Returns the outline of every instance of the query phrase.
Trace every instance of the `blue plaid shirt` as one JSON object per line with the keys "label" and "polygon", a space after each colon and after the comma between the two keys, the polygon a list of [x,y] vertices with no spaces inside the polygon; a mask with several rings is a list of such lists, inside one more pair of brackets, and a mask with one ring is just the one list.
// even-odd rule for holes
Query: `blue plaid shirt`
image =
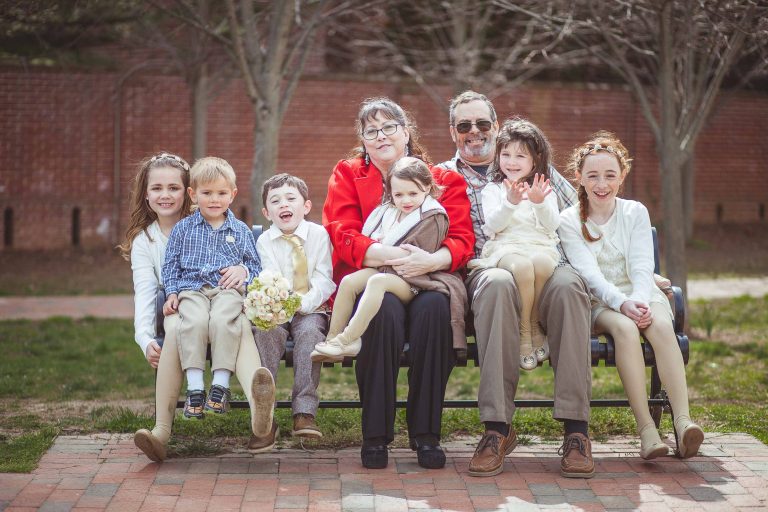
{"label": "blue plaid shirt", "polygon": [[242,222],[235,218],[231,210],[227,210],[224,224],[214,230],[199,211],[179,221],[172,230],[167,246],[165,260],[162,269],[162,277],[167,296],[185,290],[199,290],[205,285],[217,286],[221,277],[219,270],[234,265],[244,265],[250,276],[256,276],[261,270],[261,265],[252,231]]}
{"label": "blue plaid shirt", "polygon": [[[479,258],[484,244],[488,241],[488,236],[482,231],[482,227],[485,223],[481,201],[481,191],[488,183],[488,177],[477,172],[468,164],[461,159],[458,150],[453,159],[437,164],[438,167],[455,171],[463,176],[467,184],[467,192],[470,202],[470,213],[476,237],[475,252],[475,257]],[[568,180],[556,171],[554,167],[550,165],[550,184],[557,197],[560,212],[578,202],[577,192]],[[561,256],[560,264],[568,262],[560,244],[557,245]]]}

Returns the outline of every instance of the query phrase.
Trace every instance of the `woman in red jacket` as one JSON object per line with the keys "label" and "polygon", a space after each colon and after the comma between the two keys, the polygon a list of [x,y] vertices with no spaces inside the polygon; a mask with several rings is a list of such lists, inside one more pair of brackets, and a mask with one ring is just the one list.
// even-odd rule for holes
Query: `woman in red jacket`
{"label": "woman in red jacket", "polygon": [[[384,177],[394,162],[405,156],[414,156],[427,161],[427,156],[416,140],[415,127],[403,109],[389,98],[373,98],[364,101],[358,114],[357,131],[361,143],[350,158],[340,161],[333,170],[323,211],[323,222],[330,235],[333,246],[334,281],[338,284],[345,275],[362,268],[390,265],[403,277],[407,278],[441,270],[452,272],[464,267],[473,254],[474,237],[465,182],[459,174],[437,168],[431,170],[437,183],[444,188],[439,200],[449,216],[449,230],[442,247],[432,254],[410,245],[385,246],[360,233],[366,218],[382,202]],[[362,406],[363,444],[360,457],[366,468],[384,468],[388,461],[387,445],[394,439],[396,387],[400,355],[407,341],[410,366],[408,373],[409,390],[406,410],[410,445],[417,453],[419,465],[426,468],[442,468],[445,463],[445,455],[440,445],[442,404],[449,375],[455,363],[448,297],[437,292],[422,291],[406,307],[392,294],[386,294],[380,310],[363,335],[362,349],[357,357],[356,374]]]}

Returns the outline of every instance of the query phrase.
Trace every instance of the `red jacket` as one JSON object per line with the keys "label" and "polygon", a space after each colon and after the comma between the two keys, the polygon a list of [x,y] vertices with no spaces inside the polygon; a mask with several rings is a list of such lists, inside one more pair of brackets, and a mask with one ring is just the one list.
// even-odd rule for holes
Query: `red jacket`
{"label": "red jacket", "polygon": [[[333,279],[338,284],[344,276],[363,267],[363,259],[368,249],[375,241],[361,233],[364,221],[375,208],[380,205],[384,190],[382,173],[372,164],[366,165],[361,157],[350,160],[342,160],[337,163],[329,180],[327,199],[323,209],[322,222],[328,231],[333,245]],[[431,170],[438,185],[443,186],[443,193],[438,199],[448,214],[449,228],[443,244],[450,252],[453,259],[449,273],[460,269],[473,257],[475,238],[470,212],[470,203],[466,193],[466,184],[461,174],[434,166]]]}

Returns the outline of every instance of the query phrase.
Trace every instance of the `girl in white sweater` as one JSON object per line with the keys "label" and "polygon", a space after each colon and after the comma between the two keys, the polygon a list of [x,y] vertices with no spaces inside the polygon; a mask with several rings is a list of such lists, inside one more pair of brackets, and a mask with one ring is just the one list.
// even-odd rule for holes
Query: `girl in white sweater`
{"label": "girl in white sweater", "polygon": [[654,264],[651,226],[648,211],[641,203],[616,197],[632,163],[626,149],[616,136],[607,132],[598,132],[587,142],[574,150],[569,165],[578,182],[579,203],[563,211],[559,231],[561,242],[569,261],[587,282],[593,296],[592,321],[594,333],[610,333],[615,343],[617,368],[636,420],[641,441],[640,456],[647,460],[668,454],[668,446],[662,441],[650,415],[647,402],[645,368],[639,337],[641,332],[652,345],[661,380],[668,394],[672,409],[679,456],[683,458],[694,456],[703,440],[703,430],[690,419],[684,363],[673,328],[673,315],[668,299],[654,283],[653,274]]}
{"label": "girl in white sweater", "polygon": [[549,350],[546,338],[538,322],[538,301],[541,290],[554,271],[560,259],[556,229],[559,224],[559,210],[556,194],[552,193],[549,180],[551,149],[548,141],[541,130],[531,122],[518,117],[505,121],[497,137],[496,154],[489,176],[490,183],[483,189],[481,197],[484,220],[483,230],[490,239],[484,244],[480,257],[469,262],[469,268],[502,268],[511,271],[519,291],[521,300],[520,329],[520,367],[529,371],[548,358]]}
{"label": "girl in white sweater", "polygon": [[[158,289],[162,286],[161,271],[169,234],[177,221],[191,213],[191,201],[187,191],[189,184],[189,165],[180,157],[167,153],[161,153],[141,162],[132,187],[130,220],[124,243],[119,247],[124,257],[130,261],[133,273],[135,297],[135,340],[150,365],[157,369],[156,386],[156,422],[152,431],[141,429],[135,433],[134,442],[152,461],[164,461],[183,376],[175,335],[178,315],[165,317],[165,339],[162,346],[156,341],[155,318],[155,301]],[[244,320],[236,372],[251,406],[252,428],[254,435],[262,435],[271,428],[274,396],[274,383],[268,370],[260,367],[260,360],[248,322]],[[223,275],[222,280],[229,279],[233,276]]]}

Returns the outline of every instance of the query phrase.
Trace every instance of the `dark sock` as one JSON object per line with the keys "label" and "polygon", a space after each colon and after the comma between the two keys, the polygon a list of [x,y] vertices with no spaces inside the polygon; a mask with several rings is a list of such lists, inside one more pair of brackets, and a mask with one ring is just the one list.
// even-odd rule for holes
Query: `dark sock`
{"label": "dark sock", "polygon": [[386,439],[386,438],[382,436],[380,437],[375,437],[363,440],[363,447],[382,446],[387,444]]}
{"label": "dark sock", "polygon": [[440,445],[438,436],[431,434],[421,434],[423,435],[418,435],[413,438],[413,442],[414,440],[418,446],[428,445],[431,446],[436,446]]}
{"label": "dark sock", "polygon": [[496,432],[500,433],[505,437],[509,435],[510,426],[504,422],[484,422],[486,430],[492,430]]}
{"label": "dark sock", "polygon": [[567,419],[563,421],[565,433],[566,436],[570,434],[576,433],[580,433],[587,437],[588,437],[588,421],[572,420]]}

